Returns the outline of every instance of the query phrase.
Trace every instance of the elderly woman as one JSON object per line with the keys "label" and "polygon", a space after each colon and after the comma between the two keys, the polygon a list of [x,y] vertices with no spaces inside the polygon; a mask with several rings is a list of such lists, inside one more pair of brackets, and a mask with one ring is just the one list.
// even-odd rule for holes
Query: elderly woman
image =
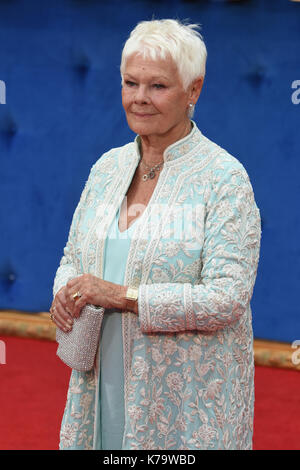
{"label": "elderly woman", "polygon": [[205,73],[206,47],[195,25],[182,24],[174,20],[156,20],[138,23],[125,44],[121,60],[122,101],[129,127],[137,134],[135,141],[107,152],[94,164],[74,215],[67,244],[55,279],[52,317],[58,328],[68,331],[86,303],[104,307],[99,347],[93,371],[87,372],[72,371],[61,431],[60,449],[154,449],[163,450],[186,449],[252,449],[254,391],[253,340],[250,303],[257,271],[260,240],[260,218],[247,173],[239,161],[203,135],[191,118],[202,87]]}

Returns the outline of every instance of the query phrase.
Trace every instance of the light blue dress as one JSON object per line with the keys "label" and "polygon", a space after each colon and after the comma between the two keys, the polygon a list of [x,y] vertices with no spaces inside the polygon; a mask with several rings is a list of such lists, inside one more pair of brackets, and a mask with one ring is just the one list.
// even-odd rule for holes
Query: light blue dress
{"label": "light blue dress", "polygon": [[[99,434],[97,448],[103,450],[118,450],[122,449],[123,434],[125,422],[124,399],[124,378],[123,355],[122,320],[122,314],[121,310],[111,309],[107,309],[104,314],[101,331],[100,354],[100,372],[99,376],[100,382],[99,386],[100,394],[99,400],[100,406],[100,416],[98,416],[98,421],[101,431]],[[124,285],[124,277],[128,253],[130,246],[131,236],[137,221],[135,221],[125,232],[120,232],[118,224],[120,210],[119,209],[112,223],[105,243],[104,266],[103,279],[117,284]]]}

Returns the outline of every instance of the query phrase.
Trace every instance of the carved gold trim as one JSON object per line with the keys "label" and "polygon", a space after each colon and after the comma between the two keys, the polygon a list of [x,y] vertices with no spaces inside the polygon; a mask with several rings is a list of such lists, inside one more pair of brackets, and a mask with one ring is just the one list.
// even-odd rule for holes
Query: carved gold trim
{"label": "carved gold trim", "polygon": [[295,358],[296,353],[296,349],[291,346],[293,345],[289,343],[279,342],[269,340],[255,339],[254,344],[254,352],[255,364],[257,365],[274,367],[287,368],[296,370],[300,370],[300,358]]}
{"label": "carved gold trim", "polygon": [[22,312],[14,310],[0,310],[0,335],[9,336],[16,336],[33,338],[51,340],[55,340],[56,332],[55,326],[51,320],[48,312],[32,313]]}
{"label": "carved gold trim", "polygon": [[[7,336],[16,336],[34,338],[55,341],[56,333],[56,328],[51,320],[48,312],[32,313],[13,310],[0,310],[0,335]],[[260,339],[254,339],[254,357],[256,365],[264,366],[277,367],[300,370],[300,356],[295,360],[296,349],[292,347],[292,344]]]}

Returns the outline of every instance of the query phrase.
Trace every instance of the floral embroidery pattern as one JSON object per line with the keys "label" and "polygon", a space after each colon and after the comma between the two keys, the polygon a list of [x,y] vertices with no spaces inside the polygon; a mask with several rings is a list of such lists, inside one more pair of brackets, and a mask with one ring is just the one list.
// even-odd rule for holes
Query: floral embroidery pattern
{"label": "floral embroidery pattern", "polygon": [[[166,149],[164,168],[160,174],[155,193],[143,214],[143,223],[138,224],[131,243],[124,282],[139,286],[139,315],[127,314],[123,316],[123,337],[126,419],[122,449],[251,449],[253,428],[254,374],[250,302],[255,282],[260,246],[260,218],[247,173],[241,164],[233,157],[203,136],[194,123],[193,133]],[[111,151],[101,157],[94,166],[74,215],[68,241],[54,284],[54,293],[72,277],[87,271],[100,276],[105,234],[126,193],[138,162],[137,142]],[[61,448],[95,448],[95,432],[99,391],[96,370],[88,376],[72,371],[66,408],[61,429]]]}

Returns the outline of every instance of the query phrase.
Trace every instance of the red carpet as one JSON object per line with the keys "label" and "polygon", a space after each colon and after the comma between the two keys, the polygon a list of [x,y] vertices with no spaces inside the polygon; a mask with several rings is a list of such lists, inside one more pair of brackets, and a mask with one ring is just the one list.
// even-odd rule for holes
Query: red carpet
{"label": "red carpet", "polygon": [[0,365],[0,377],[1,381],[0,394],[0,450],[24,450],[57,449],[59,440],[58,434],[64,407],[70,371],[59,359],[56,355],[57,346],[55,342],[39,340],[31,340],[26,338],[2,337],[6,345],[6,365]]}
{"label": "red carpet", "polygon": [[[56,356],[56,343],[48,341],[25,339],[27,338],[1,337],[6,346],[6,364],[0,366],[0,377],[1,381],[0,394],[0,450],[52,450],[58,448],[59,429],[65,403],[70,371]],[[256,367],[256,398],[255,417],[254,450],[300,450],[300,402],[299,398],[300,380],[300,373],[292,370],[262,367]]]}

